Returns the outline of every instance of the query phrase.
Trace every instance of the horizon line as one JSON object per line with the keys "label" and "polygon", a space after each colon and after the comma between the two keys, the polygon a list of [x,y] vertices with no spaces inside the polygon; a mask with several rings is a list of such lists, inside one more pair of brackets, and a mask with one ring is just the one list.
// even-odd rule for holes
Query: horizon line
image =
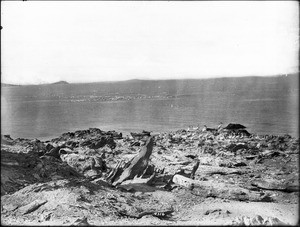
{"label": "horizon line", "polygon": [[227,79],[244,78],[255,77],[260,78],[264,78],[269,77],[267,78],[284,76],[295,75],[299,74],[299,70],[298,72],[290,73],[284,73],[269,75],[262,75],[258,76],[258,75],[237,76],[218,76],[210,77],[196,78],[192,77],[180,78],[157,78],[153,79],[149,78],[136,78],[120,80],[104,81],[90,81],[74,82],[70,82],[66,80],[59,80],[54,82],[36,83],[29,83],[19,84],[8,82],[10,83],[3,83],[1,80],[1,85],[3,84],[15,86],[21,86],[42,85],[60,85],[56,83],[62,82],[66,82],[68,84],[81,84],[102,83],[116,83],[120,82],[139,81],[161,81],[182,80],[203,80],[220,79],[224,79],[229,78]]}

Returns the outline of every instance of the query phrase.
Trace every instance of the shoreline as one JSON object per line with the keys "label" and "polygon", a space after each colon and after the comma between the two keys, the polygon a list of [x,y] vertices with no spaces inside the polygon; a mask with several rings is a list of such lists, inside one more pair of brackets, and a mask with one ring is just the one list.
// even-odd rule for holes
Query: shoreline
{"label": "shoreline", "polygon": [[[8,135],[13,137],[12,138],[28,139],[33,140],[33,139],[37,139],[41,141],[45,141],[60,137],[63,133],[78,131],[87,130],[90,128],[94,128],[92,127],[88,127],[86,128],[82,127],[80,128],[76,128],[72,130],[66,130],[60,133],[59,132],[48,136],[21,136],[23,137],[11,136],[14,134],[12,133],[1,133],[1,135]],[[118,127],[112,128],[114,127],[109,126],[106,126],[98,128],[103,131],[115,131],[124,135],[130,135],[131,131],[135,133],[140,132],[146,128],[139,127],[141,128],[136,127],[131,129],[120,129],[119,131]],[[297,136],[292,133],[284,133],[284,132],[277,134],[269,132],[263,133],[252,133],[250,130],[251,134],[261,137],[266,136],[281,136],[288,135],[292,137],[292,138],[299,139],[300,137],[299,132]],[[174,133],[181,130],[186,130],[189,128],[187,127],[177,127],[172,129],[166,130],[148,130],[153,134]],[[99,127],[94,127],[97,128]]]}

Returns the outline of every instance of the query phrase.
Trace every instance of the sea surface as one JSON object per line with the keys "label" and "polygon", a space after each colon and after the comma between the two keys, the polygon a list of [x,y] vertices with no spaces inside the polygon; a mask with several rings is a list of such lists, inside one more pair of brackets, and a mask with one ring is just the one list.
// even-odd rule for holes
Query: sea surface
{"label": "sea surface", "polygon": [[187,128],[191,125],[203,127],[204,123],[209,127],[216,127],[222,121],[224,126],[231,122],[245,125],[250,133],[279,135],[288,134],[299,138],[299,74],[290,76],[264,77],[225,78],[198,80],[162,80],[156,81],[134,80],[124,82],[56,85],[30,85],[24,86],[2,87],[1,92],[1,134],[9,134],[13,138],[37,138],[43,140],[57,137],[65,132],[95,127],[105,131],[114,130],[125,134],[147,130],[155,132],[173,131],[178,129]]}

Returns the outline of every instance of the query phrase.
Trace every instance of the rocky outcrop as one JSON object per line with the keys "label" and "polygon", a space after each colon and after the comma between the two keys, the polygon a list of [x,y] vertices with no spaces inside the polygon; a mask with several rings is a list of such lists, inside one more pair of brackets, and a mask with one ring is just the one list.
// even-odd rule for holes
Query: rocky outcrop
{"label": "rocky outcrop", "polygon": [[269,226],[283,226],[287,225],[287,224],[279,220],[278,218],[270,217],[263,218],[262,216],[258,215],[254,217],[249,217],[245,216],[239,217],[234,220],[230,223],[228,223],[228,225],[239,226],[262,226],[260,225]]}
{"label": "rocky outcrop", "polygon": [[[49,141],[41,141],[37,139],[14,139],[7,135],[1,136],[1,194],[4,202],[2,208],[5,223],[11,223],[15,219],[21,221],[38,218],[44,225],[53,220],[65,220],[66,215],[81,214],[68,222],[75,225],[84,223],[93,225],[95,221],[108,216],[117,220],[125,220],[124,217],[139,220],[155,218],[160,221],[165,217],[168,221],[174,214],[178,216],[178,212],[190,211],[191,204],[200,203],[204,200],[215,199],[234,201],[280,204],[292,204],[298,202],[299,184],[299,167],[298,163],[299,147],[299,140],[288,135],[260,135],[241,133],[244,129],[232,130],[219,128],[216,132],[204,131],[198,128],[161,133],[149,136],[149,132],[143,131],[137,135],[126,136],[114,131],[105,132],[97,128],[65,133]],[[255,221],[243,217],[243,220],[231,220],[230,224],[243,223],[259,223],[260,217]],[[161,201],[165,202],[162,207],[158,207]],[[176,207],[171,209],[170,205]]]}

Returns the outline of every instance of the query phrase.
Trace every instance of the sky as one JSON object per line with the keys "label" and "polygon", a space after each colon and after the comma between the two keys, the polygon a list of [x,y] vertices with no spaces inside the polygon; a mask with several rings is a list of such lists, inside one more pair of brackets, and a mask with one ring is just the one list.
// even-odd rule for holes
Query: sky
{"label": "sky", "polygon": [[168,79],[252,76],[266,76],[298,72],[299,28],[299,8],[297,1],[180,1],[169,2],[165,1],[62,1],[1,1],[1,24],[3,28],[1,32],[1,83],[30,84],[50,83],[62,80],[75,83],[82,82],[115,81],[133,79]]}

